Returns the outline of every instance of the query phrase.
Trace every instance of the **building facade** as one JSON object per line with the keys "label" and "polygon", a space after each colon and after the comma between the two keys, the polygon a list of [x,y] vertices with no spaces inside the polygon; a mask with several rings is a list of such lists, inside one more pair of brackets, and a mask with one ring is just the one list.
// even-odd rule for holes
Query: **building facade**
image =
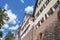
{"label": "building facade", "polygon": [[[33,16],[29,14],[25,14],[23,21],[20,23],[20,27],[17,29],[18,39],[19,40],[23,40],[23,39],[31,29],[33,27],[29,27],[32,26],[33,24],[34,18]],[[31,24],[32,24],[32,25],[31,25]]]}
{"label": "building facade", "polygon": [[[59,11],[60,10],[60,0],[36,0],[36,3],[34,8],[33,15],[30,15],[30,14],[25,14],[24,18],[21,24],[20,24],[20,27],[18,29],[17,33],[18,33],[18,40],[52,40],[53,39],[53,40],[57,40],[57,39],[60,40],[59,38],[56,37],[56,35],[54,34],[55,33],[55,26],[57,25],[57,23],[59,23],[58,20],[60,19],[60,16],[59,15],[60,15],[60,11]],[[59,35],[58,37],[60,37]],[[59,14],[58,11],[59,11]],[[59,16],[59,17],[58,17]],[[57,31],[56,32],[57,32]],[[56,38],[56,39],[55,38]]]}

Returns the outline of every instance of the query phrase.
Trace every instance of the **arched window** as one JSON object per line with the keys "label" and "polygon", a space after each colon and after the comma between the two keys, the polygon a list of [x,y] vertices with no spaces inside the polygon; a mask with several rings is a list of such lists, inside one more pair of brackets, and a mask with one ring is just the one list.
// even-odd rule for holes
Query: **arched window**
{"label": "arched window", "polygon": [[47,15],[45,13],[45,19],[47,19]]}
{"label": "arched window", "polygon": [[60,1],[58,0],[57,3],[60,4]]}
{"label": "arched window", "polygon": [[42,37],[42,33],[40,33],[40,40]]}
{"label": "arched window", "polygon": [[53,12],[52,8],[50,8],[51,14],[53,14]]}
{"label": "arched window", "polygon": [[44,18],[42,18],[41,23],[45,22],[44,21]]}
{"label": "arched window", "polygon": [[37,24],[40,28],[40,20]]}

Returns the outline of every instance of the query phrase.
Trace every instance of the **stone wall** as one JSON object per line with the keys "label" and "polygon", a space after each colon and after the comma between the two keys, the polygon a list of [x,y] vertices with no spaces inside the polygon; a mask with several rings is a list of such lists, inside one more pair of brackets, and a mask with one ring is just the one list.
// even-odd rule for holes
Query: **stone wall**
{"label": "stone wall", "polygon": [[53,23],[52,24],[52,25],[45,30],[45,32],[44,39],[42,40],[60,40],[60,15],[59,17],[60,13],[60,10],[58,13],[58,20]]}

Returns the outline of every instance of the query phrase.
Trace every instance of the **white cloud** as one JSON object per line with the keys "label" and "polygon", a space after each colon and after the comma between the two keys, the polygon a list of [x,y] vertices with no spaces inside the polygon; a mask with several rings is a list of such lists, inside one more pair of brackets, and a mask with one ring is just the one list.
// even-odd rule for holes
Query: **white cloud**
{"label": "white cloud", "polygon": [[13,31],[12,33],[14,33]]}
{"label": "white cloud", "polygon": [[8,4],[4,4],[6,5],[4,7],[6,11],[8,8]]}
{"label": "white cloud", "polygon": [[33,6],[28,6],[25,8],[25,12],[28,13],[32,13],[33,9]]}
{"label": "white cloud", "polygon": [[17,19],[16,21],[19,23],[21,22]]}
{"label": "white cloud", "polygon": [[4,31],[4,29],[0,29],[0,31]]}
{"label": "white cloud", "polygon": [[13,24],[16,24],[16,20],[15,21],[14,19]]}
{"label": "white cloud", "polygon": [[16,23],[17,16],[11,11],[13,10],[8,10],[8,6],[8,5],[7,3],[4,7],[6,10],[7,8],[7,11],[4,12],[7,13],[8,17],[10,18],[8,22],[9,23],[17,24]]}
{"label": "white cloud", "polygon": [[4,28],[8,28],[10,26],[8,24],[4,24],[3,26]]}
{"label": "white cloud", "polygon": [[11,10],[8,10],[4,13],[7,13],[9,18],[11,18],[9,20],[9,24],[10,22],[14,24],[16,23],[16,21],[17,17],[14,13],[13,14]]}
{"label": "white cloud", "polygon": [[15,26],[13,26],[8,29],[12,30],[18,30],[16,29],[20,26],[18,24]]}
{"label": "white cloud", "polygon": [[19,0],[23,3],[24,3],[24,0]]}
{"label": "white cloud", "polygon": [[4,39],[6,35],[6,33],[3,33],[3,35],[2,40],[4,40]]}

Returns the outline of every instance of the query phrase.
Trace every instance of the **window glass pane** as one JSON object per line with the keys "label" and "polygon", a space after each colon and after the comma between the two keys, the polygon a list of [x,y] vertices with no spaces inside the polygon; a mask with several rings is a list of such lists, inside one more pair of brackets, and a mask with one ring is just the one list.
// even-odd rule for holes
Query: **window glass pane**
{"label": "window glass pane", "polygon": [[45,5],[43,4],[44,9],[45,7]]}
{"label": "window glass pane", "polygon": [[44,11],[43,10],[43,7],[41,7],[40,12]]}
{"label": "window glass pane", "polygon": [[58,4],[55,4],[54,6],[55,10],[58,6]]}
{"label": "window glass pane", "polygon": [[40,13],[38,12],[36,15],[36,17],[38,17]]}
{"label": "window glass pane", "polygon": [[28,26],[24,32],[23,32],[21,36],[23,36],[26,31],[27,31],[30,26],[29,24]]}
{"label": "window glass pane", "polygon": [[39,3],[40,6],[41,2],[41,0]]}
{"label": "window glass pane", "polygon": [[51,14],[50,10],[48,13],[49,17]]}
{"label": "window glass pane", "polygon": [[46,0],[45,5],[46,3],[46,7],[47,6],[49,2],[47,1],[49,0]]}
{"label": "window glass pane", "polygon": [[41,23],[45,22],[44,21],[44,18],[42,18]]}
{"label": "window glass pane", "polygon": [[40,33],[40,40],[42,37],[42,33]]}
{"label": "window glass pane", "polygon": [[48,13],[49,16],[53,14],[53,11],[51,9]]}
{"label": "window glass pane", "polygon": [[39,5],[40,5],[43,0],[40,0]]}
{"label": "window glass pane", "polygon": [[45,13],[45,19],[47,19],[47,15]]}
{"label": "window glass pane", "polygon": [[40,20],[37,25],[40,27]]}

